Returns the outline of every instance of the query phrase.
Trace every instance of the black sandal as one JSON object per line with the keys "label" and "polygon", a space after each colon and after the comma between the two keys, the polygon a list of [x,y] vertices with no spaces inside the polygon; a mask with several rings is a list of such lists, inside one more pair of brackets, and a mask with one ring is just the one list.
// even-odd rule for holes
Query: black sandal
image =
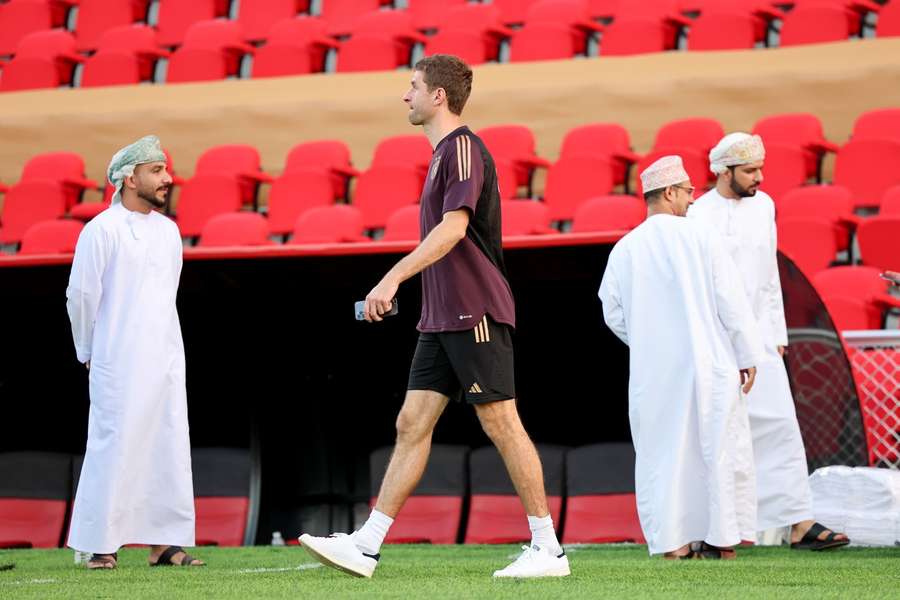
{"label": "black sandal", "polygon": [[694,558],[698,559],[731,560],[736,558],[736,551],[732,548],[724,548],[713,546],[705,542],[700,542],[696,549],[692,546],[692,550],[695,554]]}
{"label": "black sandal", "polygon": [[[790,544],[791,549],[798,550],[807,550],[818,551],[830,549],[848,545],[850,542],[849,538],[841,539],[837,539],[837,535],[842,535],[824,526],[817,522],[815,522],[804,535],[799,542],[794,542]],[[819,535],[826,531],[830,532],[824,539],[820,539]]]}
{"label": "black sandal", "polygon": [[[88,569],[94,570],[103,569],[113,569],[117,567],[117,553],[114,553],[108,554],[92,554],[88,562]],[[89,566],[90,562],[99,563],[98,566]]]}
{"label": "black sandal", "polygon": [[[150,563],[150,567],[167,566],[180,566],[184,567],[193,566],[197,567],[206,565],[202,563],[195,565],[191,563],[197,559],[188,554],[181,546],[170,546],[161,553],[156,562]],[[173,557],[180,552],[184,553],[184,556],[180,562],[173,562]]]}

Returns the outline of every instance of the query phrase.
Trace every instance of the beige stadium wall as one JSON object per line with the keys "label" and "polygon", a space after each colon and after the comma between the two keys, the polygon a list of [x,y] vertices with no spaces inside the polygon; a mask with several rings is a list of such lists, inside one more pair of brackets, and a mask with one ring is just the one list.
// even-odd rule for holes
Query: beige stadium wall
{"label": "beige stadium wall", "polygon": [[[758,118],[775,113],[802,111],[820,116],[828,138],[841,143],[848,138],[855,118],[865,110],[900,105],[900,37],[764,50],[715,52],[674,52],[646,55],[482,66],[475,69],[473,92],[463,116],[472,128],[515,122],[530,126],[536,135],[539,155],[556,158],[564,134],[573,127],[593,122],[617,122],[627,127],[637,152],[650,150],[656,130],[668,120],[703,115],[720,120],[727,130],[748,130]],[[419,132],[408,124],[401,98],[408,85],[410,70],[389,72],[315,75],[259,80],[234,80],[201,84],[149,85],[10,93],[0,94],[0,182],[16,182],[27,158],[44,151],[75,151],[86,158],[88,176],[102,182],[108,160],[116,149],[147,133],[157,133],[172,155],[178,174],[189,177],[200,154],[213,145],[245,142],[259,147],[265,171],[280,174],[288,150],[298,142],[326,138],[342,139],[350,146],[355,166],[366,168],[376,143],[386,136]],[[93,192],[87,200],[99,199]]]}

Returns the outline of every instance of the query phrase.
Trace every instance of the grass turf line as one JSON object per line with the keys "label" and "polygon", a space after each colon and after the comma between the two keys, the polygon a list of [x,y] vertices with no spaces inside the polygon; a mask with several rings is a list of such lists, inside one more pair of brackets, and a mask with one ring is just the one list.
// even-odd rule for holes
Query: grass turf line
{"label": "grass turf line", "polygon": [[169,600],[207,598],[429,598],[569,598],[626,597],[630,600],[641,598],[824,598],[881,599],[898,596],[900,588],[900,548],[849,548],[819,553],[792,551],[786,548],[741,548],[736,561],[669,561],[648,558],[644,546],[575,546],[568,551],[573,574],[569,578],[533,580],[492,580],[492,572],[507,565],[519,551],[519,546],[384,546],[381,562],[372,580],[353,578],[325,567],[318,567],[305,551],[296,547],[203,548],[191,552],[209,563],[206,568],[147,568],[145,549],[121,550],[118,570],[95,572],[74,566],[71,550],[0,550],[0,564],[16,563],[14,570],[0,572],[0,598],[127,598],[165,598]]}

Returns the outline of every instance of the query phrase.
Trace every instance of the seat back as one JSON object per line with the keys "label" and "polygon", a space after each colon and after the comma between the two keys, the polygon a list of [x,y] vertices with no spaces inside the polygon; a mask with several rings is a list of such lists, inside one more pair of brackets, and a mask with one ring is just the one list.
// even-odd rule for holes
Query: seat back
{"label": "seat back", "polygon": [[765,147],[764,179],[760,188],[774,198],[780,197],[792,190],[798,188],[806,183],[807,179],[806,166],[806,160],[802,149],[793,146],[777,144],[770,144]]}
{"label": "seat back", "polygon": [[37,223],[28,228],[23,236],[19,254],[41,254],[74,253],[78,238],[83,227],[83,223],[79,221],[57,219]]}
{"label": "seat back", "polygon": [[196,545],[238,546],[253,542],[246,539],[247,528],[256,529],[249,523],[251,486],[251,458],[248,450],[235,448],[194,448],[191,452],[196,521]]}
{"label": "seat back", "polygon": [[610,194],[613,186],[609,162],[605,159],[581,156],[560,159],[548,171],[545,188],[544,201],[549,209],[551,221],[571,220],[579,206],[589,198]]}
{"label": "seat back", "polygon": [[214,216],[237,211],[242,207],[240,187],[235,179],[227,175],[218,174],[196,175],[187,181],[181,189],[178,200],[176,221],[182,236],[187,237],[194,237],[199,236],[208,220]]}
{"label": "seat back", "polygon": [[296,222],[290,243],[295,244],[314,244],[356,242],[369,240],[363,236],[363,216],[360,210],[352,206],[344,205],[332,205],[312,208],[301,213]]}
{"label": "seat back", "polygon": [[[180,0],[160,0],[158,19],[159,43],[165,46],[174,46],[181,45],[184,41],[186,33],[190,26],[196,23],[214,19],[218,16],[227,16],[227,1],[224,13],[222,9],[222,3],[217,0],[194,0],[186,3]],[[254,2],[245,2],[244,4],[254,4]]]}
{"label": "seat back", "polygon": [[78,0],[78,15],[76,29],[77,44],[80,51],[95,50],[100,38],[105,31],[115,27],[146,20],[148,10],[149,0],[131,0],[127,1],[115,0]]}
{"label": "seat back", "polygon": [[257,0],[243,3],[239,6],[238,20],[242,26],[246,40],[256,41],[265,39],[269,31],[274,24],[285,19],[295,18],[298,14],[309,10],[309,0]]}
{"label": "seat back", "polygon": [[812,216],[803,218],[779,219],[777,223],[778,249],[787,253],[806,276],[810,278],[820,271],[827,268],[835,259],[838,250],[834,234],[834,224],[828,220]]}
{"label": "seat back", "polygon": [[634,479],[635,463],[634,449],[630,443],[607,443],[580,447],[569,451],[566,458],[567,512],[562,542],[569,543],[644,542],[636,508]]}
{"label": "seat back", "polygon": [[754,19],[748,14],[725,12],[716,12],[708,13],[704,12],[691,25],[688,40],[688,51],[709,51],[739,49],[750,49],[754,47],[756,42],[756,25]]}
{"label": "seat back", "polygon": [[786,113],[766,117],[757,121],[753,128],[752,133],[760,136],[767,148],[770,144],[778,144],[794,146],[803,150],[806,158],[806,167],[807,177],[816,177],[819,172],[819,165],[821,157],[828,151],[836,151],[837,147],[826,140],[821,122],[815,115],[808,113]]}
{"label": "seat back", "polygon": [[286,159],[284,170],[285,174],[297,170],[319,169],[330,174],[334,192],[334,199],[346,198],[348,178],[358,174],[352,167],[350,151],[346,144],[342,141],[336,140],[319,140],[302,143],[295,146],[290,150]]}
{"label": "seat back", "polygon": [[839,149],[835,163],[833,183],[847,187],[854,194],[854,203],[856,207],[877,207],[884,193],[890,188],[900,184],[900,141],[866,139],[857,141],[852,140]]}
{"label": "seat back", "polygon": [[53,88],[58,87],[61,83],[58,67],[54,61],[46,58],[30,57],[15,58],[3,66],[2,77],[0,81],[0,91],[6,92]]}
{"label": "seat back", "polygon": [[891,108],[865,112],[856,119],[851,136],[853,140],[872,139],[886,139],[900,141],[900,108]]}
{"label": "seat back", "polygon": [[782,24],[780,39],[780,45],[784,47],[846,40],[851,33],[850,26],[846,12],[842,8],[826,5],[811,5],[797,7],[786,15]]}
{"label": "seat back", "polygon": [[28,229],[35,224],[44,221],[57,219],[63,216],[66,210],[66,200],[60,185],[54,182],[46,180],[35,180],[31,181],[23,181],[9,188],[5,195],[0,232],[0,244],[19,244]]}
{"label": "seat back", "polygon": [[633,196],[623,195],[610,195],[586,199],[578,208],[575,213],[572,224],[572,233],[601,232],[629,230],[636,227],[646,219],[647,213],[647,205],[643,200]]}
{"label": "seat back", "polygon": [[605,29],[601,42],[600,51],[600,56],[623,56],[665,51],[667,47],[667,30],[664,24],[660,21],[642,18],[617,18],[612,24]]}
{"label": "seat back", "polygon": [[513,36],[510,45],[510,62],[526,62],[546,60],[569,59],[578,53],[577,37],[569,26],[558,23],[534,23],[517,30]]}
{"label": "seat back", "polygon": [[67,506],[71,498],[72,479],[71,472],[71,456],[66,454],[43,452],[0,452],[0,548],[52,548],[60,546],[64,529]]}
{"label": "seat back", "polygon": [[369,169],[358,177],[352,204],[363,213],[363,225],[368,229],[375,229],[384,227],[390,215],[400,208],[416,203],[420,197],[422,178],[417,171],[409,167],[387,166]]}
{"label": "seat back", "polygon": [[623,126],[615,123],[595,123],[574,128],[569,131],[564,138],[560,152],[560,159],[575,156],[590,156],[607,159],[611,165],[614,184],[619,185],[626,182],[629,165],[636,161],[637,157],[632,151],[630,139],[628,132]]}
{"label": "seat back", "polygon": [[81,83],[82,87],[95,87],[117,85],[139,84],[141,78],[139,61],[135,55],[111,51],[109,52],[99,52],[86,60]]}
{"label": "seat back", "polygon": [[326,170],[306,170],[287,171],[272,183],[268,200],[268,229],[271,234],[282,235],[288,234],[293,230],[299,216],[311,208],[332,205],[334,198],[334,192],[330,175]]}
{"label": "seat back", "polygon": [[[395,519],[385,542],[390,543],[416,543],[451,544],[457,542],[460,533],[463,499],[467,493],[468,470],[467,466],[468,447],[433,444],[424,473],[417,486]],[[374,507],[378,491],[394,447],[385,447],[374,451],[370,456],[371,503]]]}
{"label": "seat back", "polygon": [[[470,507],[464,542],[469,543],[510,543],[528,541],[531,537],[526,513],[513,485],[501,456],[493,445],[473,450],[469,457]],[[561,524],[562,503],[565,494],[564,485],[565,453],[567,449],[561,446],[538,444],[536,448],[540,457],[544,475],[544,483],[551,516],[558,529]]]}
{"label": "seat back", "polygon": [[531,235],[553,233],[559,232],[549,226],[551,221],[549,209],[544,203],[528,200],[506,200],[501,203],[501,227],[503,236]]}
{"label": "seat back", "polygon": [[226,60],[222,53],[214,50],[193,48],[182,48],[173,53],[169,61],[166,76],[166,83],[174,83],[212,81],[225,79],[228,75]]}
{"label": "seat back", "polygon": [[212,147],[203,152],[197,161],[194,175],[218,174],[227,175],[234,178],[240,185],[242,202],[246,204],[254,204],[260,177],[265,175],[262,171],[260,154],[256,147],[246,144],[229,144]]}
{"label": "seat back", "polygon": [[865,265],[872,266],[885,270],[900,271],[900,251],[898,251],[898,240],[900,240],[900,217],[884,216],[879,216],[864,220],[857,229],[857,237],[862,261]]}
{"label": "seat back", "polygon": [[268,230],[267,219],[258,213],[250,212],[238,212],[236,213],[228,213],[214,216],[208,220],[202,229],[198,245],[205,247],[240,246],[263,246],[272,244],[268,237]]}
{"label": "seat back", "polygon": [[397,209],[388,219],[386,224],[382,241],[419,241],[421,237],[420,214],[420,208],[417,204]]}
{"label": "seat back", "polygon": [[424,135],[405,135],[393,136],[380,140],[374,151],[370,168],[389,166],[413,167],[417,169],[427,169],[432,157],[433,151],[428,140]]}
{"label": "seat back", "polygon": [[385,71],[395,69],[403,63],[398,62],[396,45],[393,40],[373,35],[360,35],[343,42],[338,52],[337,67],[337,72]]}

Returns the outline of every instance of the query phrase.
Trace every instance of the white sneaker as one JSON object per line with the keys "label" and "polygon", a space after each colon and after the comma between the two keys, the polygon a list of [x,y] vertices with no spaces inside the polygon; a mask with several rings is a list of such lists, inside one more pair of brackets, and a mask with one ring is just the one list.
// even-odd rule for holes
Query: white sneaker
{"label": "white sneaker", "polygon": [[299,541],[309,554],[323,564],[337,569],[353,576],[370,578],[376,567],[381,554],[371,555],[365,553],[355,545],[355,535],[336,533],[326,537],[317,537],[306,534],[300,536]]}
{"label": "white sneaker", "polygon": [[493,577],[509,577],[520,578],[543,577],[560,577],[570,575],[569,562],[563,550],[560,555],[555,555],[545,548],[534,545],[529,546],[522,546],[523,552],[514,562],[505,568],[494,572]]}

